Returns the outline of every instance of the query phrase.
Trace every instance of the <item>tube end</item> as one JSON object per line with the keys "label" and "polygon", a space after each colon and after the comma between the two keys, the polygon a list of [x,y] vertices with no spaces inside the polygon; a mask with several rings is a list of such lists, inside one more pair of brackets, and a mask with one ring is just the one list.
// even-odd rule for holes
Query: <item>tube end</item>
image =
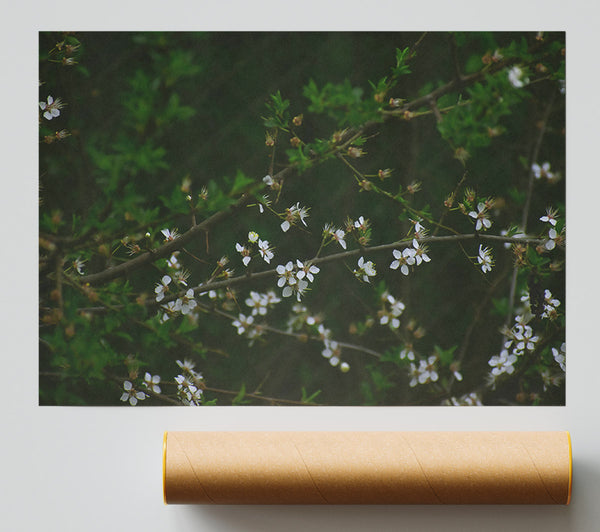
{"label": "tube end", "polygon": [[166,483],[166,463],[167,441],[167,436],[169,432],[165,431],[163,437],[163,443],[162,466],[162,470],[163,492],[163,500],[165,505],[167,504]]}
{"label": "tube end", "polygon": [[566,431],[567,436],[569,449],[569,470],[568,493],[567,500],[566,504],[569,505],[571,501],[572,480],[573,472],[572,448],[572,444],[570,432]]}

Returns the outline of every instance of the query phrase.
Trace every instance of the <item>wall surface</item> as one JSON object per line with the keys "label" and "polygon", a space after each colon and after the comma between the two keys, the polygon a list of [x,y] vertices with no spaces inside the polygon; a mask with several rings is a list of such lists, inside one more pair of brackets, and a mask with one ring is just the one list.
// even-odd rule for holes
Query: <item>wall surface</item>
{"label": "wall surface", "polygon": [[[476,2],[428,3],[414,12],[392,1],[364,4],[306,2],[291,12],[277,15],[281,2],[241,2],[208,11],[197,5],[192,18],[182,2],[169,2],[169,12],[161,14],[153,3],[140,7],[105,1],[90,11],[72,1],[53,5],[21,1],[3,22],[2,45],[3,84],[2,173],[1,215],[3,229],[1,326],[3,335],[1,402],[3,428],[0,448],[3,459],[0,487],[0,529],[10,531],[44,530],[49,532],[125,530],[162,531],[238,531],[373,530],[466,531],[597,531],[600,521],[600,425],[595,393],[600,373],[597,333],[598,301],[596,223],[598,184],[597,158],[600,109],[597,102],[596,33],[592,23],[598,16],[586,2],[576,0],[567,8],[565,2],[502,2],[483,9]],[[568,226],[567,329],[568,358],[567,407],[361,408],[208,407],[204,408],[58,408],[37,406],[36,264],[37,260],[37,170],[35,156],[35,110],[30,102],[37,102],[37,30],[79,28],[91,30],[151,29],[333,29],[394,30],[397,24],[406,29],[550,29],[567,31],[568,74],[567,179]],[[240,506],[191,507],[162,505],[162,435],[164,430],[571,430],[574,458],[574,485],[570,507],[464,506],[431,507],[405,506],[258,507]]]}

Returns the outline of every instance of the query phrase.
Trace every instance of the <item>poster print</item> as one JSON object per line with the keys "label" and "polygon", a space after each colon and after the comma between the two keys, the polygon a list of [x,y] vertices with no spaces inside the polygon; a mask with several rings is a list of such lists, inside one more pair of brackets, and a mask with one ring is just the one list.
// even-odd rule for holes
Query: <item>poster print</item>
{"label": "poster print", "polygon": [[39,161],[39,253],[39,401],[40,405],[563,405],[565,401],[565,34],[533,31],[514,33],[157,33],[40,33]]}

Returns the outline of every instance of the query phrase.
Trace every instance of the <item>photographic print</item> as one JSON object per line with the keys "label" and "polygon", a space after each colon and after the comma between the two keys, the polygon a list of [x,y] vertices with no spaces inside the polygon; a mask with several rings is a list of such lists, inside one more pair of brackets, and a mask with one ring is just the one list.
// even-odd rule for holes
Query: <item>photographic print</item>
{"label": "photographic print", "polygon": [[39,405],[151,406],[268,405],[399,406],[565,405],[565,319],[566,175],[565,34],[561,32],[84,32],[39,32]]}

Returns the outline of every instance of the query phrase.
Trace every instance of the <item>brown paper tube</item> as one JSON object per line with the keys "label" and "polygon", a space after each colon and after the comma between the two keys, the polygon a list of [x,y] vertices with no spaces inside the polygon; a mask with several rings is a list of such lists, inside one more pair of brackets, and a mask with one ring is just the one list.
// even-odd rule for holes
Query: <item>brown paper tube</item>
{"label": "brown paper tube", "polygon": [[220,504],[568,504],[570,500],[572,471],[571,446],[569,432],[169,432],[164,435],[163,478],[165,503]]}

